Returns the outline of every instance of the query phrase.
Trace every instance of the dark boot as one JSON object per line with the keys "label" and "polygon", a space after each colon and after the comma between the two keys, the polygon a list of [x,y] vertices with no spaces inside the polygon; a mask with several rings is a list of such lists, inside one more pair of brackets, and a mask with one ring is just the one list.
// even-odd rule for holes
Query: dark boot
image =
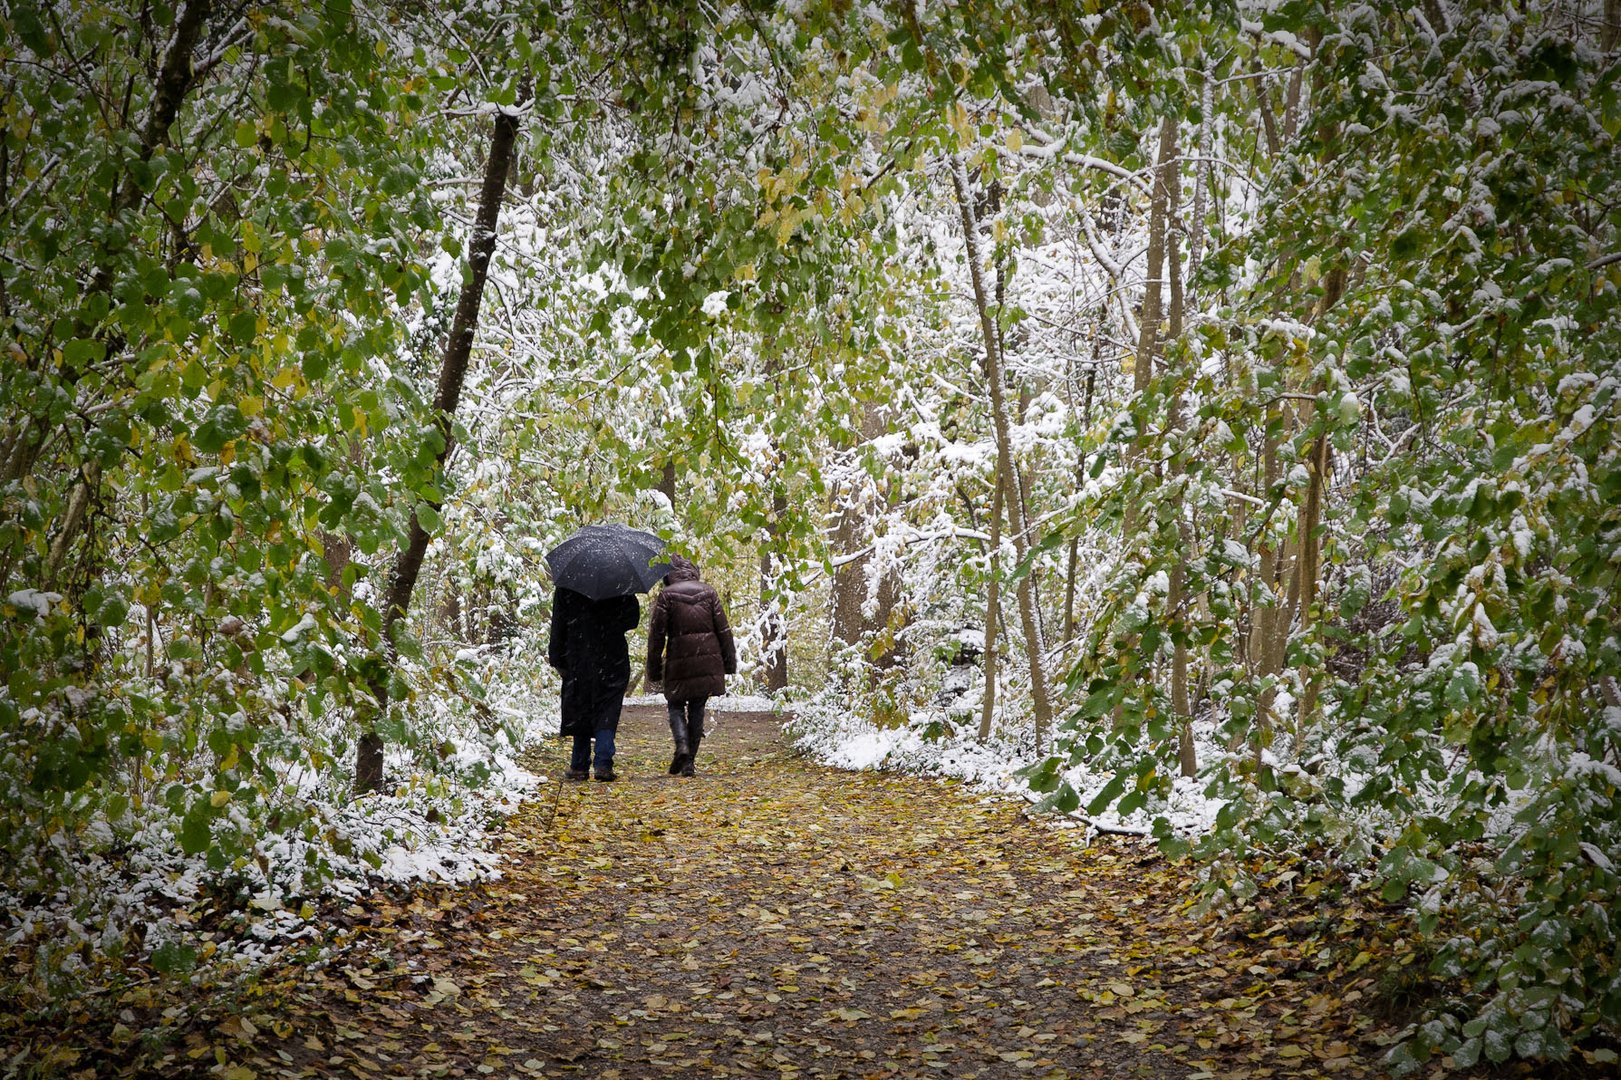
{"label": "dark boot", "polygon": [[672,712],[669,719],[674,745],[674,753],[669,768],[669,775],[679,775],[690,763],[690,751],[688,739],[687,725],[684,717],[678,716]]}
{"label": "dark boot", "polygon": [[685,777],[695,777],[695,758],[703,736],[694,734],[690,737],[689,742],[690,751],[684,758],[681,765],[680,774]]}

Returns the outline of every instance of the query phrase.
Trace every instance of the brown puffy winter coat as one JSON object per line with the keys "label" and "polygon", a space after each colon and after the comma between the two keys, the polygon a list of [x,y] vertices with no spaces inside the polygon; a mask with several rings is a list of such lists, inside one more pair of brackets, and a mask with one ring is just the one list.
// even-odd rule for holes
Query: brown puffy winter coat
{"label": "brown puffy winter coat", "polygon": [[732,631],[717,592],[700,580],[696,566],[680,556],[671,556],[671,570],[653,602],[648,635],[647,675],[650,682],[663,681],[665,700],[674,702],[725,694],[725,675],[737,673],[737,664]]}

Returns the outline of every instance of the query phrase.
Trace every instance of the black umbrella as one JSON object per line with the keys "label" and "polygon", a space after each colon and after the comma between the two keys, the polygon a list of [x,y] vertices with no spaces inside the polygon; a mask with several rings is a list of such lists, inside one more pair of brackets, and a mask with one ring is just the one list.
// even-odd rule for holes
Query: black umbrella
{"label": "black umbrella", "polygon": [[580,593],[594,600],[646,591],[670,571],[669,563],[652,561],[663,554],[664,542],[653,534],[616,524],[588,525],[553,549],[546,557],[557,585]]}

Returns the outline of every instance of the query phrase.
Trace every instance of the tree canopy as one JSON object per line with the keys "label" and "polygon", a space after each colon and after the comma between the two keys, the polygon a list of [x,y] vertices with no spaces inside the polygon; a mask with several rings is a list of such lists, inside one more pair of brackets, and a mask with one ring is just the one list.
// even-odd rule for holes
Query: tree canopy
{"label": "tree canopy", "polygon": [[[29,939],[31,994],[73,993],[80,939],[180,970],[199,961],[190,945],[124,937],[97,890],[129,873],[130,850],[166,850],[238,903],[311,897],[377,852],[351,839],[350,798],[448,799],[556,695],[542,658],[550,591],[541,556],[582,523],[614,518],[652,529],[711,569],[732,607],[748,669],[792,700],[1023,748],[1047,809],[1133,821],[1202,865],[1211,904],[1241,900],[1281,857],[1349,869],[1411,914],[1414,954],[1442,993],[1391,1053],[1391,1067],[1554,1058],[1614,1037],[1621,1016],[1616,859],[1621,859],[1621,441],[1617,441],[1621,14],[1609,0],[894,4],[714,2],[453,4],[0,1],[0,831],[0,895],[13,922],[60,888],[82,938]],[[984,658],[973,692],[951,711],[937,704],[964,642]],[[1168,808],[1191,792],[1220,806],[1208,828],[1186,829]]]}

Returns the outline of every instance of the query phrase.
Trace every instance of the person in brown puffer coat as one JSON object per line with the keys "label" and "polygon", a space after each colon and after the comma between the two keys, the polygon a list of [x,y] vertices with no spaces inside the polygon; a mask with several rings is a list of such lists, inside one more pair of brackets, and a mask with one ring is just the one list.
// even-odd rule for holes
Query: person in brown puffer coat
{"label": "person in brown puffer coat", "polygon": [[669,769],[670,775],[695,776],[694,762],[703,734],[704,707],[708,697],[725,694],[725,676],[738,671],[732,631],[717,592],[701,580],[697,566],[679,555],[670,556],[671,571],[664,577],[664,586],[653,600],[648,636],[647,677],[650,683],[663,682],[675,752]]}

